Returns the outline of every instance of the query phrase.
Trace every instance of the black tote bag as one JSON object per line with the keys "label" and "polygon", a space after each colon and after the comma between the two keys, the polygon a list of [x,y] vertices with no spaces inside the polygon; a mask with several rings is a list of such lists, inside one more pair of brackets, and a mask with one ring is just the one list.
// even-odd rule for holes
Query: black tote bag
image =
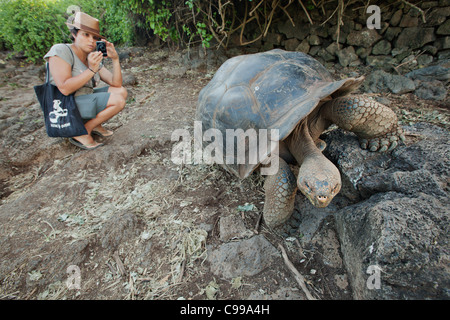
{"label": "black tote bag", "polygon": [[46,81],[43,85],[35,86],[34,89],[44,115],[46,130],[49,137],[74,137],[88,134],[78,109],[76,105],[74,95],[72,94],[67,96],[61,93],[60,90],[49,82],[49,65],[47,62],[47,72]]}

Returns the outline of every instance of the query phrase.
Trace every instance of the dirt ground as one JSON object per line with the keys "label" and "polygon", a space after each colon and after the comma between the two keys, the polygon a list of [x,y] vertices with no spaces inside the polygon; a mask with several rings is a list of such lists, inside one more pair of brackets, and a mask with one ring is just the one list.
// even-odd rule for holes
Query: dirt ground
{"label": "dirt ground", "polygon": [[[280,253],[263,271],[251,276],[221,277],[211,271],[208,253],[224,243],[220,236],[220,218],[230,216],[237,217],[251,235],[261,234],[279,251],[280,244],[285,248],[291,262],[304,277],[311,294],[318,299],[352,299],[352,293],[339,249],[339,241],[334,229],[332,218],[326,218],[309,241],[302,241],[301,234],[285,239],[270,232],[260,220],[264,199],[263,178],[256,174],[242,182],[218,166],[198,164],[179,166],[171,161],[173,143],[170,136],[175,129],[188,129],[192,134],[198,93],[210,80],[215,70],[188,70],[180,63],[183,53],[160,49],[134,49],[122,63],[124,72],[134,84],[128,85],[130,96],[125,110],[105,125],[116,132],[112,138],[103,139],[106,145],[94,151],[82,151],[64,140],[47,137],[32,86],[42,83],[42,73],[36,72],[38,68],[13,59],[7,63],[15,67],[2,72],[6,75],[0,86],[1,154],[0,169],[0,299],[48,299],[116,299],[121,300],[162,299],[166,300],[187,299],[307,299]],[[410,94],[400,96],[388,95],[390,104],[404,121],[426,121],[448,126],[448,104],[423,101]]]}

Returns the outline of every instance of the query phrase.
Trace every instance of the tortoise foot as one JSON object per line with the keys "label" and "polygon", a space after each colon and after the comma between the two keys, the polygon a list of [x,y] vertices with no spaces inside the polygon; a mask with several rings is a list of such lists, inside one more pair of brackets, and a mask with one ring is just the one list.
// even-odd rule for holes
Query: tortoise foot
{"label": "tortoise foot", "polygon": [[288,220],[284,223],[280,225],[270,228],[271,232],[283,238],[294,237],[298,237],[299,235],[299,229],[301,221],[300,217],[300,213],[298,211],[294,211],[294,212]]}
{"label": "tortoise foot", "polygon": [[400,141],[405,142],[405,138],[402,130],[400,126],[397,126],[394,130],[382,136],[371,138],[360,138],[360,145],[362,149],[367,149],[372,152],[384,152],[391,151],[397,147]]}

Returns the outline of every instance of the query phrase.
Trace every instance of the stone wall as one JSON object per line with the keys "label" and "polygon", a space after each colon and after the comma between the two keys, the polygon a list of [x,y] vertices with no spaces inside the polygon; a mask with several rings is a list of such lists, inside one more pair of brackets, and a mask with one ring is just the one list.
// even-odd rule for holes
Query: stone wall
{"label": "stone wall", "polygon": [[[253,43],[253,47],[257,47],[263,51],[275,48],[281,48],[292,51],[301,51],[307,53],[316,58],[325,65],[338,63],[344,67],[364,64],[387,69],[391,69],[401,64],[411,70],[427,65],[438,60],[450,58],[450,0],[441,0],[437,1],[411,1],[411,3],[417,3],[417,7],[399,1],[380,1],[374,2],[381,8],[381,20],[380,29],[367,29],[367,20],[373,13],[366,13],[363,2],[357,2],[352,6],[346,7],[342,21],[343,25],[338,28],[337,13],[326,21],[336,8],[339,1],[333,1],[323,6],[326,13],[320,8],[309,11],[310,16],[315,24],[311,25],[304,11],[295,3],[288,8],[288,12],[295,25],[290,20],[282,10],[274,20],[267,35],[259,41]],[[253,39],[256,32],[249,27],[246,33],[246,40]],[[339,46],[337,41],[339,33]]]}

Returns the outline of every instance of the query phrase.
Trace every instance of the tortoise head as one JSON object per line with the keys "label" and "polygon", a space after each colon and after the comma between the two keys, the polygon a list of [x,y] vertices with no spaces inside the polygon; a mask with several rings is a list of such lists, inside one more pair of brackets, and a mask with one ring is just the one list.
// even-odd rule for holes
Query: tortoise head
{"label": "tortoise head", "polygon": [[339,171],[334,164],[321,154],[315,154],[317,155],[305,159],[300,167],[297,182],[298,188],[310,201],[315,207],[324,208],[329,204],[336,194],[338,194],[341,188],[341,179]]}

